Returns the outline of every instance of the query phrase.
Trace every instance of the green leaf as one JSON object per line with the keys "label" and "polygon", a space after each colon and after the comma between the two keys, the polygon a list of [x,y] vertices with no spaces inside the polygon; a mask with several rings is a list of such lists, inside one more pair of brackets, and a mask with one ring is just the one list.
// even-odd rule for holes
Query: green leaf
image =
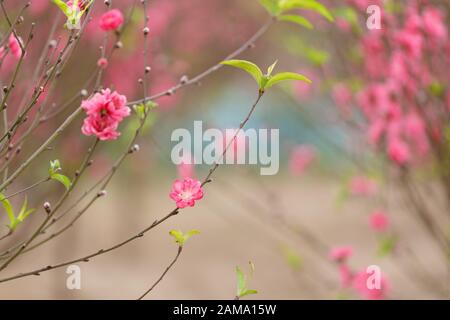
{"label": "green leaf", "polygon": [[305,76],[297,73],[288,72],[285,72],[277,74],[269,79],[264,88],[270,88],[270,87],[283,81],[292,80],[296,80],[303,81],[308,83],[312,83],[312,81]]}
{"label": "green leaf", "polygon": [[64,1],[60,0],[52,0],[53,3],[58,6],[63,13],[68,17],[72,14],[72,10],[71,9]]}
{"label": "green leaf", "polygon": [[281,21],[285,21],[294,23],[304,27],[308,29],[313,29],[314,27],[310,21],[304,17],[299,15],[283,15],[278,18]]}
{"label": "green leaf", "polygon": [[277,59],[271,66],[270,65],[267,71],[267,75],[265,76],[270,77],[278,61]]}
{"label": "green leaf", "polygon": [[321,15],[327,19],[332,22],[334,21],[334,18],[328,9],[322,4],[314,0],[285,0],[280,3],[280,7],[282,11],[283,12],[288,11],[294,9],[303,9],[313,11]]}
{"label": "green leaf", "polygon": [[197,230],[192,230],[188,231],[185,235],[183,232],[176,230],[172,230],[168,233],[175,238],[176,243],[180,244],[178,245],[182,247],[183,247],[187,240],[194,235],[198,234],[201,232]]}
{"label": "green leaf", "polygon": [[71,185],[71,181],[70,180],[67,176],[61,174],[53,173],[55,174],[51,174],[50,178],[53,180],[57,181],[64,185],[67,190],[69,189]]}
{"label": "green leaf", "polygon": [[380,241],[378,247],[378,254],[380,257],[384,257],[389,255],[395,249],[396,243],[396,238],[393,236],[384,236]]}
{"label": "green leaf", "polygon": [[259,293],[255,290],[246,290],[246,291],[242,293],[239,297],[241,298],[248,295],[256,294]]}
{"label": "green leaf", "polygon": [[260,4],[273,16],[278,16],[281,12],[280,8],[278,4],[278,0],[259,0]]}
{"label": "green leaf", "polygon": [[246,291],[246,278],[244,274],[239,267],[236,267],[237,286],[237,296],[240,297],[241,297],[242,293]]}
{"label": "green leaf", "polygon": [[15,222],[16,218],[15,217],[13,208],[11,204],[7,198],[6,200],[4,194],[0,194],[0,200],[8,216],[9,220],[9,225],[10,229],[11,227]]}
{"label": "green leaf", "polygon": [[57,172],[61,170],[61,166],[59,160],[55,159],[57,160],[50,161],[50,166],[49,171],[50,175]]}
{"label": "green leaf", "polygon": [[[239,267],[237,266],[235,270],[236,272],[237,287],[236,296],[240,298],[241,298],[248,295],[255,294],[258,292],[255,290],[249,290],[248,287],[248,280],[247,278]],[[254,270],[254,264],[251,262],[249,262],[250,268],[250,278],[252,277]]]}
{"label": "green leaf", "polygon": [[282,251],[285,259],[289,266],[294,270],[299,270],[301,269],[303,265],[303,261],[300,255],[293,249],[289,247],[285,247],[281,249],[283,250]]}
{"label": "green leaf", "polygon": [[251,75],[255,80],[260,88],[261,88],[262,79],[264,78],[263,74],[261,70],[258,66],[251,62],[244,60],[226,60],[228,61],[224,61],[220,64],[227,65],[241,69],[245,71]]}
{"label": "green leaf", "polygon": [[139,118],[142,120],[145,118],[149,111],[158,107],[158,104],[155,102],[151,101],[147,101],[145,105],[143,104],[145,103],[140,103],[133,106],[133,109]]}

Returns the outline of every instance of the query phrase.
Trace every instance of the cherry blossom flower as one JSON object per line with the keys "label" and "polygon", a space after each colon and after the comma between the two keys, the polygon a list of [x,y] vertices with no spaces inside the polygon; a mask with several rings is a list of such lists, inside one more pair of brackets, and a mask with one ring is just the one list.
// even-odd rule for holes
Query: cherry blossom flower
{"label": "cherry blossom flower", "polygon": [[377,187],[375,182],[374,181],[363,176],[354,176],[350,181],[349,186],[349,190],[352,195],[363,196],[370,196],[374,195],[377,191]]}
{"label": "cherry blossom flower", "polygon": [[330,259],[337,262],[342,263],[344,262],[353,255],[353,248],[349,246],[336,246],[338,247],[334,247],[330,250],[329,257]]}
{"label": "cherry blossom flower", "polygon": [[370,226],[374,231],[379,232],[386,231],[390,224],[390,221],[387,215],[382,211],[376,210],[371,213],[369,217],[369,222]]}
{"label": "cherry blossom flower", "polygon": [[20,58],[22,54],[22,49],[20,43],[18,42],[22,40],[19,37],[19,41],[16,37],[12,32],[9,38],[8,44],[11,55],[17,59],[21,59]]}
{"label": "cherry blossom flower", "polygon": [[389,285],[387,280],[385,276],[381,273],[380,285],[378,289],[368,278],[376,276],[369,273],[365,270],[357,273],[353,280],[353,287],[358,294],[363,298],[371,300],[378,300],[385,299],[387,293],[389,289]]}
{"label": "cherry blossom flower", "polygon": [[105,69],[108,65],[108,60],[105,58],[100,58],[97,63],[97,64],[100,68]]}
{"label": "cherry blossom flower", "polygon": [[127,101],[126,97],[115,92],[111,92],[108,88],[99,93],[96,93],[91,99],[83,101],[81,106],[87,112],[87,117],[84,121],[82,129],[83,134],[88,135],[95,135],[101,140],[115,140],[120,134],[117,130],[119,123],[130,114],[130,110],[126,105]]}
{"label": "cherry blossom flower", "polygon": [[316,157],[316,152],[314,148],[310,146],[305,145],[301,145],[295,147],[291,153],[290,158],[289,167],[291,172],[296,175],[301,175],[305,170],[313,162]]}
{"label": "cherry blossom flower", "polygon": [[176,202],[177,207],[181,209],[189,206],[192,207],[195,205],[195,201],[202,199],[204,194],[201,185],[200,181],[189,178],[186,178],[182,180],[177,180],[172,184],[172,190],[170,194],[170,198]]}
{"label": "cherry blossom flower", "polygon": [[388,154],[390,159],[397,164],[401,166],[405,165],[409,162],[411,158],[411,154],[409,146],[400,138],[392,138],[388,143]]}
{"label": "cherry blossom flower", "polygon": [[123,24],[124,20],[124,19],[123,15],[121,11],[117,9],[113,9],[113,10],[108,11],[101,16],[99,24],[100,24],[100,28],[104,31],[112,31],[116,30]]}

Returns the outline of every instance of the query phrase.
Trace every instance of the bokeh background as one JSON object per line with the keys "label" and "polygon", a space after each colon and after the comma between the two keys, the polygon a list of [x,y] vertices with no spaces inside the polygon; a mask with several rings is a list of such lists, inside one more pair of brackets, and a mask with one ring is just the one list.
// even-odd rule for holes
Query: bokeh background
{"label": "bokeh background", "polygon": [[[259,292],[247,299],[364,299],[368,296],[342,281],[344,263],[330,259],[330,250],[345,246],[351,246],[353,253],[344,264],[356,275],[370,265],[379,265],[383,274],[383,299],[446,299],[450,293],[449,259],[415,215],[401,179],[402,166],[398,166],[366,139],[364,113],[355,112],[350,119],[346,110],[358,109],[357,96],[370,81],[364,74],[365,63],[370,57],[362,44],[372,31],[366,28],[367,4],[381,4],[377,1],[323,1],[337,19],[331,22],[314,12],[303,12],[316,26],[312,30],[286,22],[277,22],[240,57],[265,67],[278,60],[276,70],[301,72],[313,80],[313,84],[286,83],[267,92],[248,124],[248,128],[275,128],[280,130],[280,172],[274,176],[259,176],[259,166],[231,165],[218,168],[212,183],[206,186],[204,199],[158,227],[143,238],[109,254],[81,263],[82,290],[66,289],[67,275],[64,268],[0,284],[0,299],[134,299],[147,289],[160,275],[176,254],[177,247],[168,232],[173,229],[202,231],[187,243],[181,258],[160,284],[147,298],[154,299],[233,299],[236,293],[235,267],[240,266],[247,271],[248,260],[255,264],[255,272],[249,286]],[[194,120],[202,120],[207,126],[221,129],[236,128],[247,113],[258,91],[250,76],[230,68],[222,68],[201,81],[159,101],[138,141],[141,151],[129,157],[107,188],[108,194],[93,205],[74,226],[58,238],[18,258],[2,275],[10,275],[82,256],[123,240],[170,212],[175,204],[168,196],[173,182],[181,172],[170,160],[172,130],[179,128],[192,129]],[[270,17],[258,1],[226,0],[155,0],[148,3],[149,35],[150,94],[163,91],[178,83],[183,76],[193,77],[221,60],[251,37]],[[119,37],[123,47],[113,53],[102,80],[102,86],[113,88],[133,101],[143,96],[142,86],[137,82],[143,75],[143,7],[131,0],[114,1],[111,6],[121,10],[128,21],[120,34],[110,33],[107,38],[98,26],[99,17],[107,10],[102,1],[96,1],[90,21],[54,89],[38,101],[54,111],[83,89],[89,89],[86,82],[96,71],[102,45],[109,53]],[[56,18],[60,21],[54,40],[68,36],[62,26],[64,20],[56,7],[45,0],[34,0],[18,30],[24,39],[31,22],[36,22],[35,37],[17,88],[8,105],[18,104],[28,90],[27,83],[41,52],[48,44],[46,39]],[[43,177],[50,160],[59,158],[66,173],[74,173],[91,141],[80,132],[82,121],[80,117],[8,191],[20,190]],[[448,236],[450,232],[447,198],[432,172],[432,160],[412,153],[415,184],[418,194]],[[106,172],[127,146],[137,126],[136,118],[131,117],[120,125],[120,139],[101,144],[93,157],[94,162],[82,179],[73,197],[81,194]],[[398,22],[382,24],[382,28],[401,28],[409,10],[425,10],[420,6],[432,6],[442,13],[442,25],[448,30],[448,2],[444,1],[388,1],[382,16],[398,15]],[[77,97],[63,112],[38,128],[11,166],[17,165],[38,145],[81,103]],[[44,201],[55,201],[61,193],[61,185],[45,184],[27,195],[30,205],[40,209]],[[44,213],[37,211],[15,235],[0,243],[2,251],[26,237],[41,221]],[[442,57],[435,63],[442,72],[450,47],[447,37],[429,58]],[[15,61],[4,61],[0,76],[3,85],[11,75]],[[445,95],[449,74],[437,75],[431,69],[430,74]],[[4,1],[11,15],[15,16],[25,1]],[[208,173],[209,166],[199,165],[190,169],[199,181]],[[373,212],[381,212],[386,224],[381,231],[373,224]],[[381,65],[388,68],[393,58],[388,55]],[[8,28],[2,16],[0,26],[3,34]],[[0,211],[1,224],[7,224],[6,216]],[[11,201],[18,207],[23,199],[19,197]],[[351,97],[346,99],[344,86]]]}

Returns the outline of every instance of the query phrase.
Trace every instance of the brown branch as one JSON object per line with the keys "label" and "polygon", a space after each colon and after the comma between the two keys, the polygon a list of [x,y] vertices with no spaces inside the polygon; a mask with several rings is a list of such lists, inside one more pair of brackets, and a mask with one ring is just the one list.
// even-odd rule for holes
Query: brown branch
{"label": "brown branch", "polygon": [[179,245],[177,253],[175,257],[162,274],[154,284],[144,293],[138,298],[137,299],[137,300],[141,300],[149,293],[161,282],[168,272],[173,266],[176,263],[182,252],[183,247]]}

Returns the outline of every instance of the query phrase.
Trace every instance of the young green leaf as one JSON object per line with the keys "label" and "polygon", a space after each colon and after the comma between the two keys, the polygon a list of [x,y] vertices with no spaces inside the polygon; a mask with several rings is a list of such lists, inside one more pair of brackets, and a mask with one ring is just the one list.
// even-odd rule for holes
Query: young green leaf
{"label": "young green leaf", "polygon": [[224,61],[220,64],[227,65],[241,69],[245,71],[251,75],[255,80],[260,88],[261,88],[262,79],[264,78],[263,74],[261,70],[258,66],[251,62],[244,60],[226,60],[228,61]]}
{"label": "young green leaf", "polygon": [[27,199],[25,199],[25,201],[23,205],[22,204],[21,212],[20,210],[18,217],[17,215],[17,220],[21,222],[23,222],[29,215],[35,211],[35,209],[28,209],[27,206]]}
{"label": "young green leaf", "polygon": [[314,27],[312,23],[309,20],[302,16],[298,15],[283,15],[278,18],[281,21],[285,21],[294,23],[304,27],[308,29],[313,29]]}
{"label": "young green leaf", "polygon": [[61,166],[59,160],[55,159],[57,160],[50,161],[50,165],[49,172],[50,174],[55,173],[61,170]]}
{"label": "young green leaf", "polygon": [[53,3],[58,6],[63,13],[68,17],[69,17],[71,13],[71,9],[64,1],[60,0],[52,0]]}
{"label": "young green leaf", "polygon": [[64,185],[66,189],[70,189],[71,183],[70,179],[66,176],[62,174],[58,173],[58,172],[62,170],[59,160],[55,159],[57,160],[50,161],[50,166],[48,170],[50,179],[57,181]]}
{"label": "young green leaf", "polygon": [[278,61],[277,59],[271,66],[268,67],[270,68],[268,68],[266,76],[269,77],[270,77]]}
{"label": "young green leaf", "polygon": [[[239,267],[236,267],[235,272],[236,270],[237,288],[236,295],[239,299],[245,296],[253,294],[257,294],[257,290],[249,290],[248,287],[248,278],[247,278]],[[254,270],[254,264],[251,262],[249,262],[250,266],[250,278],[252,277]]]}
{"label": "young green leaf", "polygon": [[14,223],[16,219],[15,216],[13,208],[11,204],[7,198],[6,200],[4,194],[0,194],[0,200],[2,203],[3,207],[5,210],[8,216],[9,220],[9,226],[11,227]]}
{"label": "young green leaf", "polygon": [[278,0],[259,0],[260,4],[273,16],[278,16],[281,12],[281,10],[278,3]]}
{"label": "young green leaf", "polygon": [[294,9],[303,9],[313,11],[321,15],[327,19],[328,20],[332,22],[334,21],[334,18],[328,9],[322,4],[321,3],[314,0],[285,0],[280,2],[280,7],[283,13],[284,12]]}
{"label": "young green leaf", "polygon": [[70,180],[67,176],[60,174],[55,173],[50,176],[52,180],[58,181],[59,182],[64,185],[67,190],[69,189],[71,185],[71,181]]}
{"label": "young green leaf", "polygon": [[284,72],[275,75],[269,79],[264,88],[270,88],[270,87],[283,81],[292,80],[296,80],[303,81],[309,83],[313,83],[310,79],[303,75],[296,73],[288,72]]}
{"label": "young green leaf", "polygon": [[170,235],[174,237],[177,244],[181,247],[183,247],[187,240],[194,235],[201,233],[197,230],[191,230],[188,232],[184,234],[183,232],[176,230],[171,230],[169,233]]}

